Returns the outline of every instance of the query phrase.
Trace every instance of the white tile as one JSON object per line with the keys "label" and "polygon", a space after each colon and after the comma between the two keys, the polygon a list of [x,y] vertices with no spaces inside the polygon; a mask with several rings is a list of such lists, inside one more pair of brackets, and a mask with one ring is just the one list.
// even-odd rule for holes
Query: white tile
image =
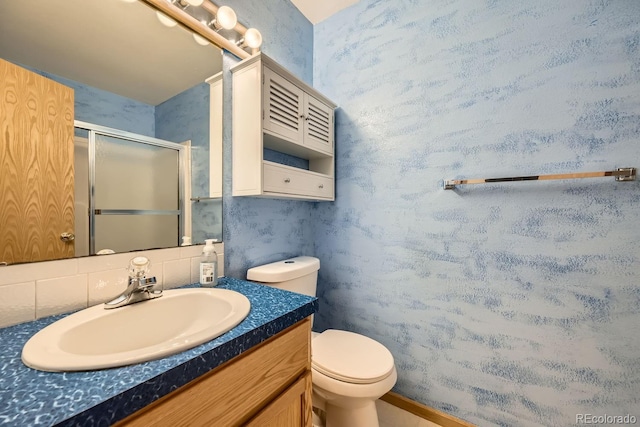
{"label": "white tile", "polygon": [[170,260],[176,260],[181,258],[181,252],[180,248],[176,247],[177,248],[171,248],[154,250],[150,251],[143,251],[129,254],[131,259],[134,256],[144,256],[148,258],[152,264],[159,263]]}
{"label": "white tile", "polygon": [[[14,265],[0,268],[0,327],[31,320],[40,317],[70,311],[108,301],[124,291],[127,281],[126,268],[133,253],[118,254],[84,257],[73,259]],[[204,245],[145,251],[136,253],[148,257],[152,263],[151,274],[155,276],[159,284],[163,284],[169,288],[199,281],[199,259]],[[215,243],[218,256],[218,276],[224,276],[224,243]],[[82,283],[80,287],[75,287],[69,283]]]}
{"label": "white tile", "polygon": [[145,256],[150,260],[151,264],[162,263],[162,261],[179,259],[181,256],[181,252],[180,248],[169,248],[163,249],[106,255],[102,255],[79,258],[79,272],[84,273],[92,273],[101,271],[114,270],[120,268],[126,268],[133,257],[138,256]]}
{"label": "white tile", "polygon": [[[196,257],[201,255],[204,245],[194,245],[190,246],[180,247],[181,252],[180,257],[183,258]],[[219,254],[224,253],[224,243],[222,242],[220,243],[215,243],[214,245],[216,253]]]}
{"label": "white tile", "polygon": [[152,263],[149,272],[149,277],[155,277],[158,285],[162,285],[164,284],[163,263],[155,263],[157,264]]}
{"label": "white tile", "polygon": [[18,283],[10,285],[0,286],[0,328],[24,322],[35,320],[35,306],[36,302],[35,293],[35,282]]}
{"label": "white tile", "polygon": [[218,276],[220,277],[224,276],[224,253],[218,253]]}
{"label": "white tile", "polygon": [[191,283],[191,264],[190,259],[179,259],[181,260],[167,261],[163,262],[163,281],[164,289],[169,289],[185,285]]}
{"label": "white tile", "polygon": [[88,274],[88,305],[92,306],[97,304],[106,302],[114,298],[120,294],[126,289],[128,276],[127,272],[125,268],[119,268],[121,269],[102,271]]}
{"label": "white tile", "polygon": [[40,318],[52,315],[70,312],[87,307],[87,274],[81,274],[79,275],[40,280],[36,282],[36,317]]}
{"label": "white tile", "polygon": [[129,253],[116,254],[100,255],[78,258],[78,272],[83,273],[92,273],[111,270],[124,269],[128,266],[130,260],[133,256]]}
{"label": "white tile", "polygon": [[[128,273],[126,267],[117,269],[97,272],[88,274],[88,306],[91,306],[112,300],[126,290],[128,281]],[[163,281],[163,267],[161,262],[157,264],[152,264],[149,273],[149,277],[156,277],[158,285],[162,285]]]}
{"label": "white tile", "polygon": [[204,245],[190,245],[192,246],[188,246],[180,247],[180,258],[188,258],[195,257],[201,255]]}
{"label": "white tile", "polygon": [[199,283],[199,269],[200,257],[192,257],[191,259],[190,257],[191,271],[191,283]]}
{"label": "white tile", "polygon": [[13,265],[0,267],[0,286],[5,285],[39,280],[44,279],[74,275],[78,273],[78,259],[68,259],[66,260],[61,260]]}
{"label": "white tile", "polygon": [[[199,283],[199,270],[200,256],[197,257],[193,257],[190,259],[191,263],[191,283]],[[224,276],[224,254],[218,253],[218,277]]]}

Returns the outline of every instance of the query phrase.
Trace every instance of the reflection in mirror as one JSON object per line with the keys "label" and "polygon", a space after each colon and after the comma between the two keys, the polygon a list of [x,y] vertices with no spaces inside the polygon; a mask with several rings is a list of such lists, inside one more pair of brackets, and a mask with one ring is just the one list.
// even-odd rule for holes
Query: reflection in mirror
{"label": "reflection in mirror", "polygon": [[[221,194],[211,188],[213,182],[220,183],[222,174],[219,150],[210,150],[210,140],[221,140],[222,127],[210,128],[212,122],[210,104],[221,103],[221,92],[212,90],[215,80],[205,81],[221,71],[221,51],[214,46],[197,44],[191,33],[179,26],[168,28],[159,22],[154,11],[143,3],[109,0],[24,0],[15,2],[0,2],[0,59],[0,88],[3,104],[0,108],[0,246],[0,262],[13,263],[57,259],[95,253],[102,249],[121,251],[178,246],[186,234],[194,244],[209,238],[222,240],[222,215]],[[111,141],[112,159],[100,167],[92,163],[89,151],[90,127],[110,130],[93,142]],[[179,144],[184,157],[192,160],[184,163],[184,179],[180,180],[179,158],[146,151],[145,138]],[[99,208],[100,185],[111,195],[122,195],[138,185],[145,190],[137,192],[138,200],[111,199],[106,207]],[[160,202],[160,208],[135,205],[150,196],[169,196],[170,202]],[[139,234],[144,227],[171,232],[154,242]],[[89,178],[93,173],[104,178],[93,190]],[[121,139],[121,134],[134,135],[127,148]],[[95,209],[111,210],[111,215],[95,215]],[[162,223],[157,226],[148,225],[152,216]],[[86,122],[74,131],[74,121]],[[144,186],[140,180],[142,174],[149,180]],[[7,99],[20,101],[6,106]]]}
{"label": "reflection in mirror", "polygon": [[[75,152],[80,154],[75,159],[76,211],[88,211],[88,226],[76,220],[75,235],[75,256],[131,251],[142,248],[158,248],[175,246],[183,234],[183,225],[191,222],[189,211],[185,212],[182,202],[188,167],[185,161],[188,148],[180,144],[76,121]],[[86,173],[82,169],[85,164],[89,165]],[[86,132],[87,138],[81,137]]]}

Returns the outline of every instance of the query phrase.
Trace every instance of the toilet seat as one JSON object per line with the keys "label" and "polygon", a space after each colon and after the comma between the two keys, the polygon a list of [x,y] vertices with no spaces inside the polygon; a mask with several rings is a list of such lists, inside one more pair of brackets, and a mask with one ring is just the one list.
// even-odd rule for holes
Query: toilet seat
{"label": "toilet seat", "polygon": [[349,331],[335,330],[329,329],[315,337],[312,342],[312,368],[324,375],[343,382],[355,384],[370,384],[378,382],[386,378],[394,371],[394,360],[392,355],[386,347],[372,339]]}

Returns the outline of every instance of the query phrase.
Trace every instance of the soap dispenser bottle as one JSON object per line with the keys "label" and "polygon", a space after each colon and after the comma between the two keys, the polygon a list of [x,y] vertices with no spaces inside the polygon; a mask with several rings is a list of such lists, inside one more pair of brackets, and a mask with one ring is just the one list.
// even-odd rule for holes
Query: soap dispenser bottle
{"label": "soap dispenser bottle", "polygon": [[206,239],[205,244],[200,261],[199,270],[199,282],[202,287],[213,287],[217,285],[218,268],[217,263],[217,253],[215,252],[214,241],[213,239]]}

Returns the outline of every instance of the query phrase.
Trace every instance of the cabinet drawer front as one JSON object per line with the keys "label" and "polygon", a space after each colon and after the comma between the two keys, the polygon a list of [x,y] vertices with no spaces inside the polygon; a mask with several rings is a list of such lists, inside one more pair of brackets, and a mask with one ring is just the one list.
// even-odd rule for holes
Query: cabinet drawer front
{"label": "cabinet drawer front", "polygon": [[315,176],[317,177],[313,177],[311,187],[313,190],[313,195],[317,196],[322,198],[333,199],[334,195],[334,186],[333,179],[326,177],[319,177]]}
{"label": "cabinet drawer front", "polygon": [[264,191],[327,198],[332,198],[333,194],[333,179],[302,170],[296,170],[293,168],[265,163],[263,170],[263,179]]}

